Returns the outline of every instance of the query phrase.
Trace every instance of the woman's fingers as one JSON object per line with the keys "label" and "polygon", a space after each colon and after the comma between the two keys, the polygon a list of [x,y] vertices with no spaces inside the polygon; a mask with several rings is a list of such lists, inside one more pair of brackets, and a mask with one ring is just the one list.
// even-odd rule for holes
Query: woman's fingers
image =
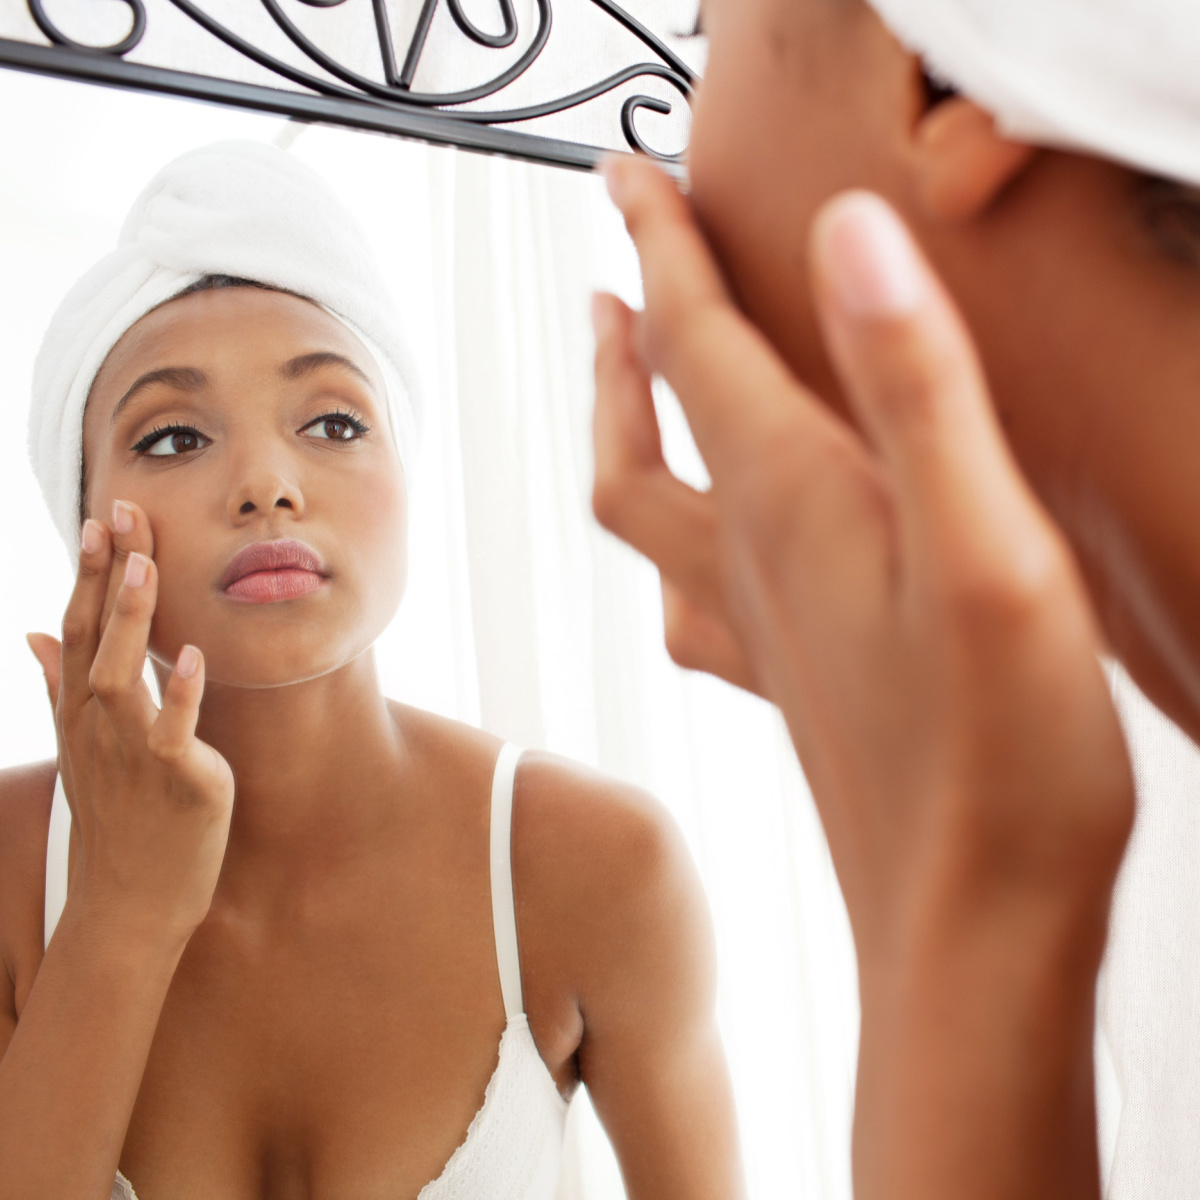
{"label": "woman's fingers", "polygon": [[111,516],[113,555],[113,563],[104,605],[100,617],[100,633],[102,637],[121,589],[129,554],[138,553],[148,558],[154,557],[154,540],[148,517],[140,506],[130,501],[115,500]]}
{"label": "woman's fingers", "polygon": [[26,635],[27,643],[42,669],[52,711],[56,714],[61,683],[62,667],[62,647],[58,639],[44,633],[31,633]]}
{"label": "woman's fingers", "polygon": [[763,694],[754,671],[739,642],[727,624],[693,602],[687,595],[663,577],[662,587],[665,640],[668,651],[675,662],[682,667],[711,674],[743,689],[759,695]]}
{"label": "woman's fingers", "polygon": [[819,309],[828,345],[856,414],[886,465],[897,496],[901,534],[921,560],[968,574],[990,573],[998,561],[1018,565],[1020,555],[1039,557],[1046,538],[1030,534],[1048,528],[1009,454],[993,412],[980,365],[965,324],[897,215],[880,197],[858,191],[831,200],[814,225],[812,258]]}
{"label": "woman's fingers", "polygon": [[113,551],[110,531],[100,522],[89,518],[84,522],[76,581],[62,622],[61,667],[61,684],[64,701],[69,710],[78,711],[90,698],[89,676],[100,637],[99,624],[108,584]]}
{"label": "woman's fingers", "polygon": [[[640,342],[645,368],[663,374],[678,396],[725,513],[743,529],[742,544],[769,573],[796,572],[809,583],[836,580],[867,606],[874,604],[887,571],[880,540],[891,535],[880,520],[882,508],[869,455],[852,430],[800,384],[763,334],[744,317],[726,293],[713,257],[674,183],[652,164],[633,158],[608,164],[605,175],[640,255],[646,298]],[[744,574],[745,562],[731,568]]]}
{"label": "woman's fingers", "polygon": [[595,369],[597,387],[604,399],[603,412],[597,414],[596,432],[604,441],[606,464],[619,468],[629,465],[643,470],[666,468],[651,388],[651,379],[636,355],[633,339],[634,313],[618,298],[605,292],[593,295],[592,314],[596,338]]}
{"label": "woman's fingers", "polygon": [[112,721],[118,736],[142,743],[155,718],[155,707],[142,680],[150,628],[157,597],[157,572],[152,560],[135,552],[128,555],[114,606],[91,667],[88,686]]}
{"label": "woman's fingers", "polygon": [[194,646],[185,644],[178,655],[176,665],[164,689],[162,706],[147,736],[147,745],[150,751],[163,762],[174,764],[183,763],[194,744],[195,733],[204,686],[204,665],[202,653]]}
{"label": "woman's fingers", "polygon": [[725,619],[725,604],[716,545],[716,517],[712,497],[686,486],[671,473],[664,459],[650,380],[634,349],[634,315],[615,296],[597,295],[592,305],[596,335],[596,408],[594,416],[595,476],[592,505],[601,523],[656,564],[662,579],[665,640],[672,659],[685,668],[708,672],[747,690],[758,691],[754,674]]}
{"label": "woman's fingers", "polygon": [[661,572],[699,604],[719,614],[725,611],[715,544],[715,514],[710,496],[688,487],[673,475],[664,459],[650,381],[634,350],[634,316],[627,307],[614,296],[596,295],[592,308],[596,333],[596,406],[594,416],[595,473],[592,506],[600,523],[654,562]]}
{"label": "woman's fingers", "polygon": [[810,431],[820,434],[838,425],[835,418],[803,391],[763,335],[740,314],[727,293],[719,271],[688,206],[671,179],[647,160],[623,157],[606,161],[605,178],[637,249],[642,268],[646,302],[641,345],[648,369],[662,374],[671,383],[683,406],[699,449],[718,488],[727,474],[734,485],[745,476],[744,464],[778,443],[781,436],[803,440]]}
{"label": "woman's fingers", "polygon": [[164,690],[162,707],[147,737],[147,748],[193,791],[197,798],[218,799],[232,795],[233,781],[229,765],[218,752],[195,736],[205,681],[204,657],[197,647],[185,644],[178,655],[175,668]]}

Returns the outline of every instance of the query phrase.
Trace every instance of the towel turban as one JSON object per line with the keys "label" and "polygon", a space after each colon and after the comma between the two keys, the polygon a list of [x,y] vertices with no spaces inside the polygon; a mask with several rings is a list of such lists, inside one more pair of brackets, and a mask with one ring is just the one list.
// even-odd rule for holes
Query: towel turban
{"label": "towel turban", "polygon": [[227,275],[292,292],[315,301],[349,327],[375,356],[387,382],[389,423],[403,465],[411,467],[419,433],[419,412],[414,373],[389,291],[377,269],[372,251],[358,224],[315,172],[286,152],[266,143],[230,140],[189,152],[166,166],[146,187],[127,216],[115,250],[89,270],[66,295],[51,321],[34,365],[29,442],[34,471],[73,562],[78,559],[83,414],[91,384],[115,343],[140,318],[207,275]]}
{"label": "towel turban", "polygon": [[932,74],[972,98],[996,117],[1001,131],[1017,140],[1084,151],[1194,186],[1200,185],[1200,3],[1196,0],[868,0],[895,35],[929,65]]}

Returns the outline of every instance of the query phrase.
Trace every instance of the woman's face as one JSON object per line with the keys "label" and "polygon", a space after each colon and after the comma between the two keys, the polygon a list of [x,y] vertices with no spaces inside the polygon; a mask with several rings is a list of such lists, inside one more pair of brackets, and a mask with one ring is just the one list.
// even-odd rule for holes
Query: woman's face
{"label": "woman's face", "polygon": [[[156,660],[170,664],[186,641],[205,652],[207,679],[239,687],[275,686],[320,676],[353,660],[374,642],[396,612],[405,586],[406,496],[403,473],[389,430],[384,381],[372,356],[346,327],[306,299],[256,288],[238,287],[196,292],[167,303],[140,320],[116,344],[95,380],[85,412],[86,512],[110,523],[113,500],[133,501],[146,511],[152,531],[160,587],[149,647]],[[300,595],[278,600],[251,583],[222,587],[233,556],[251,544],[286,539],[301,542],[319,556],[321,573]]]}
{"label": "woman's face", "polygon": [[979,211],[951,219],[932,213],[924,195],[919,131],[929,106],[919,68],[862,0],[703,0],[710,58],[694,115],[690,161],[693,205],[742,305],[803,379],[843,412],[847,411],[822,349],[810,298],[806,247],[811,220],[824,200],[847,187],[867,187],[886,195],[905,216],[963,308],[982,351],[1000,418],[1022,467],[1076,549],[1112,646],[1159,705],[1200,737],[1200,470],[1200,268],[1171,255],[1146,219],[1145,190],[1132,171],[1082,156],[1041,151]]}

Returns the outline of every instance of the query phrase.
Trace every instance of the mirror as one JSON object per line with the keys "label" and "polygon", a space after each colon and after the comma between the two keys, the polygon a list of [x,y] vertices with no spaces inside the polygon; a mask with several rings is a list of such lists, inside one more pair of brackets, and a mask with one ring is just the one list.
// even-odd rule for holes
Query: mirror
{"label": "mirror", "polygon": [[[111,250],[132,203],[155,172],[185,152],[229,138],[274,145],[313,169],[363,229],[393,292],[426,398],[423,446],[411,469],[408,581],[400,611],[373,646],[380,689],[407,706],[599,769],[657,795],[682,830],[708,892],[720,963],[719,1014],[737,1100],[750,1192],[820,1186],[826,1195],[849,1194],[843,1156],[848,1127],[856,1020],[852,957],[838,893],[785,731],[767,706],[673,667],[662,649],[661,611],[655,573],[598,529],[590,515],[592,338],[586,313],[590,290],[607,287],[636,304],[640,288],[636,257],[596,177],[544,165],[552,152],[523,144],[497,158],[326,124],[301,124],[287,116],[51,77],[40,70],[0,71],[3,128],[0,325],[10,429],[0,460],[0,494],[12,519],[11,571],[0,589],[0,668],[6,681],[0,735],[0,768],[54,757],[55,742],[39,670],[22,640],[27,630],[57,631],[74,575],[30,468],[24,437],[35,355],[56,307],[81,273]],[[642,137],[675,153],[687,138],[673,83],[638,77],[572,111],[539,117],[536,137],[585,149],[564,165],[587,165],[592,147],[625,145],[620,113],[632,96],[675,97],[673,114],[634,113]],[[581,1088],[569,1108],[558,1196],[610,1200],[622,1195],[621,1167]],[[491,55],[519,55],[538,8],[514,3],[519,38],[509,48],[475,47],[478,61],[434,54],[438,30],[469,42],[448,6],[437,7],[422,64],[430,89],[464,86]],[[341,29],[349,62],[376,46],[372,5],[287,5],[285,11],[305,30]],[[111,44],[129,27],[128,4],[43,5],[59,32],[88,45]],[[156,53],[158,19],[186,28],[183,7],[145,2],[146,35],[121,61],[149,69],[217,73],[217,67]],[[703,472],[673,399],[657,396],[668,458],[681,476],[702,484]],[[0,8],[4,37],[32,45],[41,32],[24,3]],[[282,31],[255,8],[212,4],[207,10],[279,39]],[[503,28],[493,7],[464,3],[459,11],[476,30]],[[665,5],[661,30],[688,29],[695,13]],[[244,86],[283,87],[257,71],[230,71]],[[779,1034],[806,1005],[813,1021],[780,1044]],[[452,1150],[479,1104],[475,1096],[451,1131]],[[555,32],[570,33],[570,4],[554,5]],[[151,1179],[131,1173],[143,1200],[155,1200]],[[299,63],[299,48],[273,43],[272,54]],[[415,3],[396,16],[396,28],[421,16]],[[559,81],[599,74],[559,68]],[[647,21],[654,6],[627,5]],[[597,47],[582,31],[574,46]],[[532,103],[532,90],[505,103]]]}
{"label": "mirror", "polygon": [[28,0],[28,5],[12,4],[0,16],[0,63],[37,72],[189,97],[355,128],[400,134],[564,166],[591,168],[602,150],[635,149],[679,162],[686,144],[692,94],[703,67],[704,41],[695,35],[695,0],[529,0],[375,0],[371,6],[339,0],[263,0],[262,5],[223,0],[137,0],[86,6]]}

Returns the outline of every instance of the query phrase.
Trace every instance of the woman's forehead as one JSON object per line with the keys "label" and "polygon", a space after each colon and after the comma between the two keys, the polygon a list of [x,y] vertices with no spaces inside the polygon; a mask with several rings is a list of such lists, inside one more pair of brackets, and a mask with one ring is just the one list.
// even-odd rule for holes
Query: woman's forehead
{"label": "woman's forehead", "polygon": [[119,339],[97,374],[88,399],[88,415],[112,409],[129,386],[145,372],[174,368],[195,369],[207,374],[220,373],[221,368],[255,366],[274,368],[304,353],[327,352],[345,358],[369,379],[382,404],[384,384],[373,356],[346,325],[313,302],[291,294],[257,287],[241,286],[198,291],[167,302],[140,319]]}

